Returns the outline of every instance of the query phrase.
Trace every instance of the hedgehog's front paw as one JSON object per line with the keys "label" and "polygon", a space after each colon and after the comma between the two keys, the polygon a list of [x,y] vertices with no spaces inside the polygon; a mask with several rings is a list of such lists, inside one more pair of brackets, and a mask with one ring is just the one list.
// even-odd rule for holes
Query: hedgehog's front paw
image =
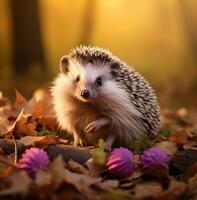
{"label": "hedgehog's front paw", "polygon": [[75,138],[74,141],[74,146],[81,146],[81,147],[85,146],[85,141],[81,138]]}
{"label": "hedgehog's front paw", "polygon": [[108,124],[110,121],[108,118],[103,117],[90,123],[86,126],[85,131],[87,134],[93,133],[100,129],[102,127]]}
{"label": "hedgehog's front paw", "polygon": [[99,123],[96,121],[94,121],[90,123],[86,126],[85,131],[87,134],[93,133],[97,131],[100,127]]}

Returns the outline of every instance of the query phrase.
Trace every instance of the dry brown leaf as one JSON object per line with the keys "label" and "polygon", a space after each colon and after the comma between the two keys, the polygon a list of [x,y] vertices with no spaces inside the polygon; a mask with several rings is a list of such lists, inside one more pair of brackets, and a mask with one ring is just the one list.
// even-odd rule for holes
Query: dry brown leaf
{"label": "dry brown leaf", "polygon": [[0,169],[0,177],[6,177],[12,172],[13,168],[14,167],[8,166],[5,167],[1,169],[1,166]]}
{"label": "dry brown leaf", "polygon": [[187,168],[185,172],[181,175],[181,180],[186,181],[192,177],[196,174],[197,174],[197,162]]}
{"label": "dry brown leaf", "polygon": [[177,151],[177,147],[175,143],[168,141],[163,141],[158,143],[157,144],[156,142],[155,147],[157,147],[165,151],[167,154],[172,155]]}
{"label": "dry brown leaf", "polygon": [[40,142],[38,141],[43,141],[45,138],[45,136],[27,136],[23,137],[19,140],[20,142],[21,143],[28,147],[28,146],[35,145],[35,143]]}
{"label": "dry brown leaf", "polygon": [[24,113],[24,112],[23,108],[17,117],[15,121],[12,125],[8,127],[5,137],[7,139],[11,138],[12,135],[15,129],[16,125],[16,123],[20,120]]}
{"label": "dry brown leaf", "polygon": [[61,156],[57,156],[49,165],[48,169],[48,173],[50,173],[52,177],[52,179],[56,181],[57,182],[62,182],[64,179],[65,168],[65,164],[63,158]]}
{"label": "dry brown leaf", "polygon": [[14,164],[13,159],[11,155],[9,156],[4,155],[2,151],[0,157],[0,177],[7,177],[16,166]]}
{"label": "dry brown leaf", "polygon": [[18,136],[22,136],[26,135],[30,136],[34,136],[38,135],[38,134],[36,130],[36,124],[34,120],[33,122],[31,115],[23,115],[19,118],[21,119],[18,119],[16,123],[16,127],[15,130]]}
{"label": "dry brown leaf", "polygon": [[17,103],[17,101],[13,104],[12,109],[13,116],[17,114],[17,116],[19,112],[23,109],[25,114],[32,114],[32,111],[36,105],[36,103],[35,99],[31,98],[30,100],[25,102],[21,104]]}
{"label": "dry brown leaf", "polygon": [[53,108],[52,99],[49,93],[46,91],[42,89],[40,89],[36,91],[35,92],[33,96],[33,98],[36,102],[36,105],[34,109],[34,113],[38,115],[36,116],[44,116],[53,115],[54,117],[54,112]]}
{"label": "dry brown leaf", "polygon": [[57,130],[58,126],[56,119],[54,115],[46,115],[44,116],[40,116],[38,119],[38,124],[39,124],[51,130],[55,130],[53,131]]}
{"label": "dry brown leaf", "polygon": [[131,173],[133,174],[128,177],[131,182],[133,179],[137,179],[141,177],[143,173],[142,172],[140,168],[141,167],[137,167],[133,173]]}
{"label": "dry brown leaf", "polygon": [[189,179],[188,183],[188,187],[187,198],[191,200],[196,200],[197,192],[197,172],[193,177]]}
{"label": "dry brown leaf", "polygon": [[99,164],[95,162],[93,158],[90,158],[89,161],[88,159],[84,165],[85,166],[88,168],[90,176],[95,177],[99,177],[101,173],[105,170],[105,166],[103,165],[99,165]]}
{"label": "dry brown leaf", "polygon": [[25,172],[21,172],[17,171],[19,172],[15,171],[17,172],[13,173],[7,177],[5,178],[7,179],[11,182],[11,186],[10,187],[0,191],[0,195],[1,197],[7,195],[11,195],[20,193],[20,194],[24,193],[23,194],[27,192],[29,188],[29,186],[31,182],[31,180]]}
{"label": "dry brown leaf", "polygon": [[84,196],[82,195],[77,193],[76,190],[71,187],[66,186],[68,187],[66,188],[58,194],[57,200],[85,200]]}
{"label": "dry brown leaf", "polygon": [[140,184],[136,185],[134,189],[135,197],[137,199],[153,199],[154,197],[154,200],[156,196],[163,191],[163,190],[161,186],[158,182],[155,182],[151,181],[153,182],[143,183],[145,184]]}
{"label": "dry brown leaf", "polygon": [[49,185],[51,183],[52,179],[52,178],[51,174],[46,171],[40,170],[39,170],[36,175],[35,182],[39,187],[46,185]]}
{"label": "dry brown leaf", "polygon": [[38,117],[41,115],[43,115],[45,110],[46,102],[42,101],[38,101],[32,111],[32,115]]}
{"label": "dry brown leaf", "polygon": [[66,167],[70,170],[74,172],[82,174],[87,174],[85,175],[89,174],[88,170],[84,167],[78,163],[74,161],[71,159],[67,162],[67,163]]}
{"label": "dry brown leaf", "polygon": [[26,146],[30,146],[33,145],[38,146],[44,148],[45,148],[50,144],[57,144],[58,142],[58,137],[56,136],[49,135],[51,136],[26,136],[21,138],[20,141],[20,142]]}
{"label": "dry brown leaf", "polygon": [[119,184],[119,181],[117,180],[107,180],[103,182],[99,182],[94,185],[100,189],[107,191],[111,191],[117,188],[118,188]]}
{"label": "dry brown leaf", "polygon": [[169,168],[163,165],[157,165],[157,166],[150,170],[145,174],[147,174],[156,178],[162,181],[162,180],[166,179],[164,180],[169,180],[168,169]]}
{"label": "dry brown leaf", "polygon": [[47,135],[45,136],[44,136],[43,140],[41,140],[37,142],[36,141],[36,145],[40,147],[45,148],[49,145],[52,144],[57,144],[59,141],[59,137],[54,135]]}
{"label": "dry brown leaf", "polygon": [[175,200],[179,199],[180,196],[185,192],[186,188],[186,187],[185,183],[173,180],[170,183],[168,190],[164,191],[159,194],[158,194],[157,198],[154,199],[156,200]]}
{"label": "dry brown leaf", "polygon": [[61,156],[56,157],[54,160],[49,166],[48,172],[52,175],[52,179],[58,182],[60,182],[64,180],[67,183],[73,186],[81,193],[86,196],[92,197],[92,195],[96,195],[95,191],[90,187],[94,185],[97,183],[101,182],[101,178],[93,178],[84,174],[78,174],[70,171],[64,167],[65,165],[63,160]]}
{"label": "dry brown leaf", "polygon": [[8,120],[5,118],[4,119],[0,117],[0,136],[3,136],[1,137],[5,136],[9,129],[11,129],[11,126]]}
{"label": "dry brown leaf", "polygon": [[23,104],[27,102],[27,101],[17,89],[15,88],[16,102],[18,104]]}
{"label": "dry brown leaf", "polygon": [[96,199],[96,194],[94,190],[93,191],[92,186],[98,184],[100,181],[101,183],[101,178],[95,178],[82,174],[78,174],[68,171],[70,170],[65,169],[64,176],[64,180],[68,183],[72,185],[81,193],[86,196],[91,197],[94,195]]}
{"label": "dry brown leaf", "polygon": [[188,137],[187,133],[188,134],[186,130],[183,130],[175,132],[171,137],[170,135],[169,141],[176,143],[178,145],[184,145],[187,141]]}

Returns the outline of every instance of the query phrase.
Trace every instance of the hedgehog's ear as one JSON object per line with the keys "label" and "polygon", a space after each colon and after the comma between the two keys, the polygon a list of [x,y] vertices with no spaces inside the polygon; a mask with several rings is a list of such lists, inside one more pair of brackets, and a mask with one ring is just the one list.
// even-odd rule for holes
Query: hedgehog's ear
{"label": "hedgehog's ear", "polygon": [[68,73],[69,69],[68,71],[69,64],[69,60],[68,56],[63,56],[60,60],[60,68],[61,72],[65,74]]}
{"label": "hedgehog's ear", "polygon": [[118,73],[119,67],[120,69],[120,64],[118,62],[114,62],[110,65],[111,71],[112,76],[116,76]]}

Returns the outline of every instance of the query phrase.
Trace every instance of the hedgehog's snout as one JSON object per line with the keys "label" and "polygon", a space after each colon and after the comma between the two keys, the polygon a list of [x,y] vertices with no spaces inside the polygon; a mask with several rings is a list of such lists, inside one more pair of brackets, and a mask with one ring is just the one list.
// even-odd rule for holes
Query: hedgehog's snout
{"label": "hedgehog's snout", "polygon": [[90,96],[90,91],[86,89],[85,89],[81,91],[81,96],[84,98],[89,98]]}

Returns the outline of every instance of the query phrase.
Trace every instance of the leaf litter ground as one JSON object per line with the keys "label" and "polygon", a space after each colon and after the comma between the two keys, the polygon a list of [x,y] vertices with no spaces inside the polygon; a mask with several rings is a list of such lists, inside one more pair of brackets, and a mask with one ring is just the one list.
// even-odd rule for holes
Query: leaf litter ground
{"label": "leaf litter ground", "polygon": [[[0,92],[0,199],[55,199],[59,200],[66,199],[96,199],[107,200],[112,199],[116,200],[133,199],[148,199],[161,200],[189,199],[193,200],[197,199],[197,112],[181,108],[176,111],[165,109],[162,110],[162,115],[163,127],[158,136],[151,140],[147,137],[133,143],[130,148],[134,153],[136,163],[139,163],[139,159],[142,152],[150,147],[157,147],[165,151],[169,155],[171,160],[168,167],[158,166],[148,173],[143,172],[140,164],[136,164],[136,168],[133,174],[125,178],[116,178],[111,176],[108,172],[106,166],[106,160],[108,155],[104,150],[104,143],[101,139],[97,147],[85,147],[83,148],[73,147],[72,135],[59,131],[52,107],[51,98],[49,94],[42,90],[37,90],[31,99],[27,101],[16,89],[16,99],[13,103]],[[18,169],[18,162],[23,152],[29,147],[36,147],[44,149],[48,153],[50,160],[49,168],[45,171],[39,170],[34,179],[30,178],[25,172]]]}

